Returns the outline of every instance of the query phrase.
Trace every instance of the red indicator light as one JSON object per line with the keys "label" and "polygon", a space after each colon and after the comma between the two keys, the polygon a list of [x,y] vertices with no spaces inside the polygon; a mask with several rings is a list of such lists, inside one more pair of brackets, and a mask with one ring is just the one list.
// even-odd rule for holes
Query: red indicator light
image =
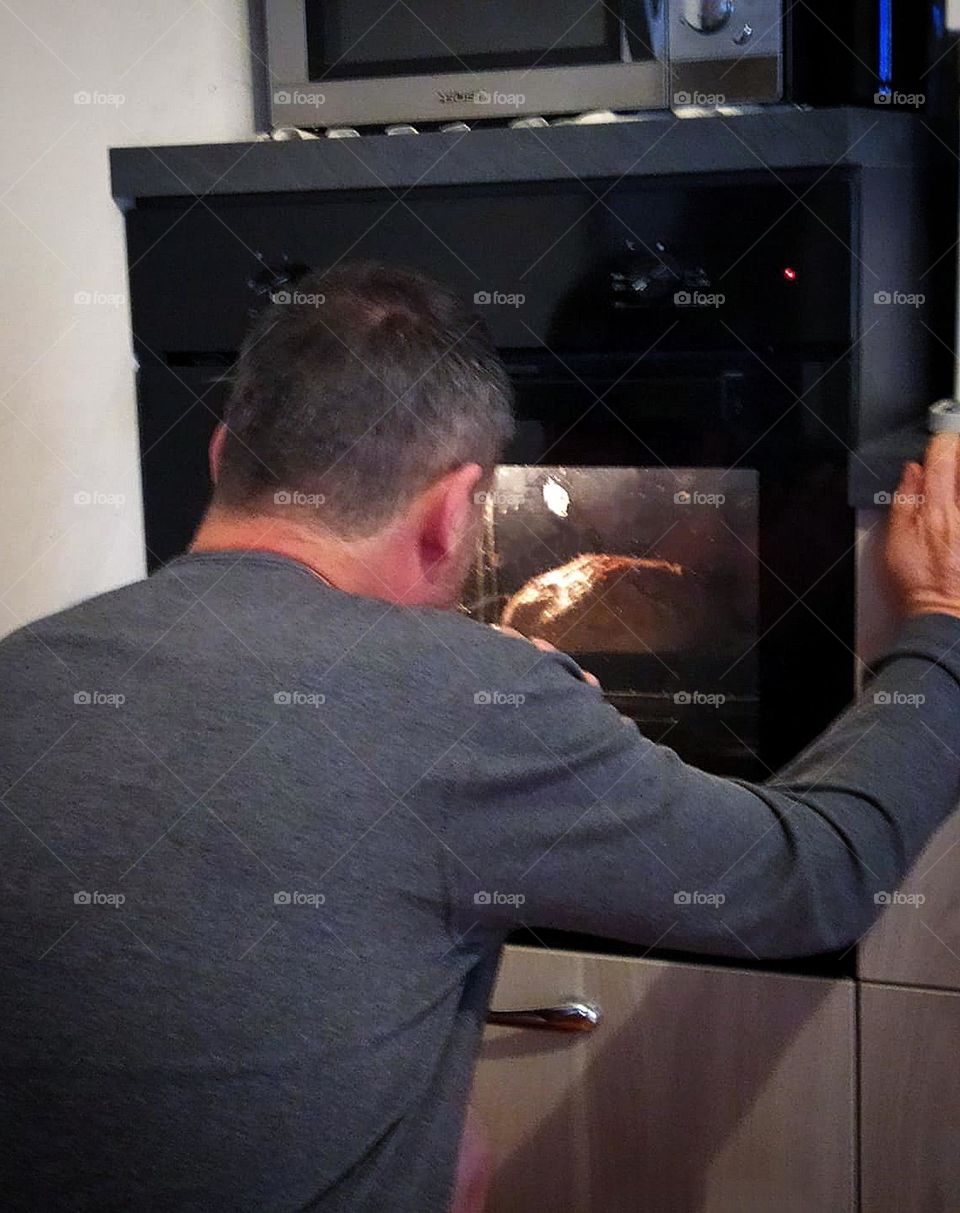
{"label": "red indicator light", "polygon": [[787,267],[783,269],[783,277],[786,281],[795,282],[798,280],[798,273],[796,269],[792,267]]}

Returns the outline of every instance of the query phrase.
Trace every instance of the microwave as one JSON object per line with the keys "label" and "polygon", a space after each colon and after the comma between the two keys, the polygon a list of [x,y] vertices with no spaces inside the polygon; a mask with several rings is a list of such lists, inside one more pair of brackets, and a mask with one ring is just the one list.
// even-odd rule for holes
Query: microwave
{"label": "microwave", "polygon": [[889,108],[932,109],[953,65],[942,0],[672,0],[419,0],[263,0],[270,114],[274,127],[371,127],[405,123],[436,124],[607,111],[627,112],[783,102],[817,105],[863,104]]}

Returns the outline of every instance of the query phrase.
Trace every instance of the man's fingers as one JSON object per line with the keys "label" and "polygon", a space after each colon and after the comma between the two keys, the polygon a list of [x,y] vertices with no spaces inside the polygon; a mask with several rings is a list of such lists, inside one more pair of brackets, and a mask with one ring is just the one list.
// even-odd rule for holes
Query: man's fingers
{"label": "man's fingers", "polygon": [[892,517],[893,525],[911,522],[915,516],[924,495],[924,468],[919,463],[911,462],[905,465],[900,482],[892,502]]}
{"label": "man's fingers", "polygon": [[492,625],[494,629],[505,635],[511,636],[526,641],[542,651],[547,652],[557,652],[556,647],[544,639],[537,637],[529,637],[511,627],[502,625]]}
{"label": "man's fingers", "polygon": [[934,436],[929,443],[926,454],[923,475],[925,504],[933,510],[955,510],[957,503],[958,467],[960,463],[960,434],[942,433]]}

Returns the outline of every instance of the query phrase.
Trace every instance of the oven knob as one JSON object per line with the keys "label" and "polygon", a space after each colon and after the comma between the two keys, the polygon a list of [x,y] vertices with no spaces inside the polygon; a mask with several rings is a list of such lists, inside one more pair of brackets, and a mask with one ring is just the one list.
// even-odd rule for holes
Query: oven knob
{"label": "oven knob", "polygon": [[734,44],[738,46],[744,46],[752,39],[754,32],[754,28],[749,24],[745,24],[740,32],[733,39]]}
{"label": "oven knob", "polygon": [[683,21],[693,29],[703,33],[715,33],[727,25],[734,10],[734,0],[682,0],[681,8]]}

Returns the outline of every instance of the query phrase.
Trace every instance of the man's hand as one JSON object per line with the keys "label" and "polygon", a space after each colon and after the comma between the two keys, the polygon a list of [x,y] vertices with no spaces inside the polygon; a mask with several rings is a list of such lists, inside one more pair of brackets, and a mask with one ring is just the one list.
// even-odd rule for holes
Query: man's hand
{"label": "man's hand", "polygon": [[912,463],[907,464],[893,504],[887,544],[887,563],[906,615],[943,613],[960,617],[960,505],[957,500],[960,481],[960,434],[938,434],[929,443],[923,465]]}
{"label": "man's hand", "polygon": [[[546,640],[539,637],[527,637],[517,630],[509,626],[493,625],[495,629],[503,634],[525,640],[543,652],[558,652],[557,647]],[[584,681],[593,686],[600,687],[599,680],[591,673],[578,667]]]}

